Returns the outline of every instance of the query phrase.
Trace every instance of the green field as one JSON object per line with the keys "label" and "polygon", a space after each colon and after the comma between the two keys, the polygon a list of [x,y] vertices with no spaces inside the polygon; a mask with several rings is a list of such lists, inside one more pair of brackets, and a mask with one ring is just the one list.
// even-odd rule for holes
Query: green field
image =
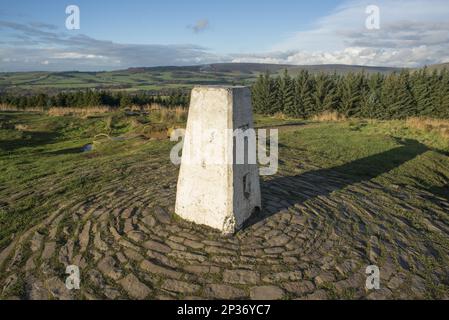
{"label": "green field", "polygon": [[267,71],[273,74],[281,74],[284,69],[288,69],[289,73],[293,76],[297,75],[300,70],[307,70],[313,73],[333,73],[344,74],[350,72],[358,72],[363,71],[369,73],[373,72],[388,73],[401,70],[397,68],[371,67],[336,65],[302,66],[240,63],[225,63],[199,66],[173,67],[131,68],[126,70],[98,72],[28,72],[0,73],[0,89],[15,92],[23,90],[34,92],[42,92],[81,89],[102,89],[136,91],[141,90],[158,91],[163,89],[184,88],[189,89],[195,85],[212,85],[216,84],[239,85],[250,85],[260,73]]}
{"label": "green field", "polygon": [[[89,299],[98,298],[181,298],[190,296],[215,297],[225,294],[208,284],[228,282],[233,287],[226,292],[230,298],[249,297],[253,285],[264,283],[279,287],[285,299],[306,297],[325,298],[448,298],[449,232],[449,141],[432,132],[424,132],[408,127],[404,121],[353,121],[322,123],[292,119],[286,120],[257,116],[256,125],[260,127],[278,127],[280,131],[280,169],[275,176],[262,178],[263,209],[261,216],[233,239],[223,239],[213,230],[187,224],[172,214],[178,168],[169,162],[169,152],[174,143],[166,139],[151,139],[145,128],[182,126],[182,123],[163,124],[154,115],[133,117],[118,113],[83,119],[75,117],[52,117],[34,113],[0,113],[0,293],[2,298],[57,298]],[[85,279],[81,290],[75,293],[63,291],[64,269],[67,263],[80,265]],[[363,286],[364,266],[375,263],[381,266],[383,289],[375,293],[366,292]],[[231,276],[234,268],[244,268],[254,281],[244,279],[234,285]],[[207,274],[197,274],[192,266],[199,264],[210,269]],[[124,138],[114,140],[97,137],[101,133]],[[93,151],[83,152],[83,146],[95,142]]]}

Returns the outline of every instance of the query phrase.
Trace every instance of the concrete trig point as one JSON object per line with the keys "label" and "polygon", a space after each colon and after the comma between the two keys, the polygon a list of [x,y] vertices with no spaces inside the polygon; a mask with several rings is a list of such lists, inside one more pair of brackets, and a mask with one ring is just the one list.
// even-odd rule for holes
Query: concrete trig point
{"label": "concrete trig point", "polygon": [[[228,86],[199,86],[192,90],[189,113],[182,154],[181,166],[177,185],[176,214],[185,219],[199,224],[206,225],[219,230],[224,234],[231,234],[238,230],[257,208],[261,209],[261,199],[258,166],[256,161],[249,162],[246,155],[243,164],[236,163],[236,140],[232,133],[237,129],[244,131],[253,128],[253,124],[250,89],[246,87]],[[244,143],[245,155],[248,150],[248,143]]]}

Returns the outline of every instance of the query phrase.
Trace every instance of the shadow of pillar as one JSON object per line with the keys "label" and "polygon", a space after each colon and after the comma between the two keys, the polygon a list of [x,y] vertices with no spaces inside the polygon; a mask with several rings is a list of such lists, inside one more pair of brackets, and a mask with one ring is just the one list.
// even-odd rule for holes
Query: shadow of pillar
{"label": "shadow of pillar", "polygon": [[354,184],[370,180],[390,171],[411,160],[429,150],[429,148],[415,140],[407,139],[396,139],[400,146],[378,154],[376,154],[363,158],[335,167],[306,172],[302,174],[293,176],[283,176],[274,178],[261,182],[262,202],[263,210],[254,214],[245,225],[245,229],[265,219],[282,211],[284,209],[272,210],[266,210],[267,202],[274,201],[267,198],[278,199],[280,205],[278,207],[286,208],[301,203],[319,196],[327,196],[333,192]]}

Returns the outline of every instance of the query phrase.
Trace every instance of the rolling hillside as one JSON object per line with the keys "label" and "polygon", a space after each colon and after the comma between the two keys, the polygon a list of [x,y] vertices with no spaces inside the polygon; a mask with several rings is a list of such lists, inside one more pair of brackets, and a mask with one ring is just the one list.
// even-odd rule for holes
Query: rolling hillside
{"label": "rolling hillside", "polygon": [[443,64],[438,64],[427,66],[428,70],[432,71],[435,70],[440,71],[444,69],[449,69],[449,63],[441,63]]}
{"label": "rolling hillside", "polygon": [[295,75],[301,70],[307,70],[313,73],[323,72],[345,74],[343,73],[363,71],[369,73],[377,72],[387,73],[402,70],[399,68],[355,66],[349,65],[314,65],[306,66],[248,63],[222,63],[205,65],[177,67],[173,66],[138,68],[132,68],[124,70],[101,72],[79,72],[75,71],[57,72],[32,72],[0,73],[0,90],[7,91],[25,92],[70,90],[94,88],[98,89],[121,90],[138,91],[136,90],[158,91],[162,89],[181,88],[189,88],[194,85],[207,84],[250,84],[260,73],[268,71],[273,74],[277,74],[287,69],[291,75]]}

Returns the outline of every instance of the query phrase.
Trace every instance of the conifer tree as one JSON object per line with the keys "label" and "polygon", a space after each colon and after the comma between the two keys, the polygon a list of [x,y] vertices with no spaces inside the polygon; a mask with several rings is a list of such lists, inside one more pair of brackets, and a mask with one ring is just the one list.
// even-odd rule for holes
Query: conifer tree
{"label": "conifer tree", "polygon": [[412,75],[411,79],[412,87],[411,85],[413,97],[416,104],[416,109],[408,116],[417,115],[428,115],[432,112],[433,106],[431,87],[431,80],[429,76],[427,70],[427,66],[424,69],[416,72]]}
{"label": "conifer tree", "polygon": [[410,88],[409,77],[409,72],[404,71],[399,74],[393,73],[387,77],[382,88],[382,94],[381,98],[383,107],[382,111],[379,115],[380,118],[385,119],[402,119],[413,114],[414,102]]}
{"label": "conifer tree", "polygon": [[315,89],[312,94],[314,106],[313,114],[321,113],[321,112],[333,110],[334,106],[334,97],[335,87],[331,81],[330,77],[327,75],[322,73],[315,77],[314,85],[315,83]]}
{"label": "conifer tree", "polygon": [[433,91],[433,95],[432,99],[434,107],[433,112],[435,117],[445,118],[449,118],[449,70],[443,69],[440,73],[438,82],[434,84],[435,88]]}
{"label": "conifer tree", "polygon": [[360,114],[361,87],[361,78],[353,73],[350,73],[344,77],[340,79],[338,91],[339,103],[338,111],[346,116],[355,116]]}
{"label": "conifer tree", "polygon": [[279,107],[278,111],[284,112],[286,114],[295,114],[295,102],[294,89],[293,82],[286,69],[285,68],[283,76],[279,78],[278,92],[279,102]]}
{"label": "conifer tree", "polygon": [[309,117],[313,112],[312,95],[311,97],[312,86],[312,82],[310,78],[310,74],[305,70],[301,70],[294,82],[294,86],[295,90],[294,92],[295,98],[295,108],[293,113],[288,115],[295,117],[304,118]]}
{"label": "conifer tree", "polygon": [[253,88],[253,98],[254,108],[256,112],[264,114],[271,114],[275,112],[273,112],[275,101],[275,97],[276,93],[275,90],[275,86],[272,80],[268,71],[264,74],[260,74]]}

